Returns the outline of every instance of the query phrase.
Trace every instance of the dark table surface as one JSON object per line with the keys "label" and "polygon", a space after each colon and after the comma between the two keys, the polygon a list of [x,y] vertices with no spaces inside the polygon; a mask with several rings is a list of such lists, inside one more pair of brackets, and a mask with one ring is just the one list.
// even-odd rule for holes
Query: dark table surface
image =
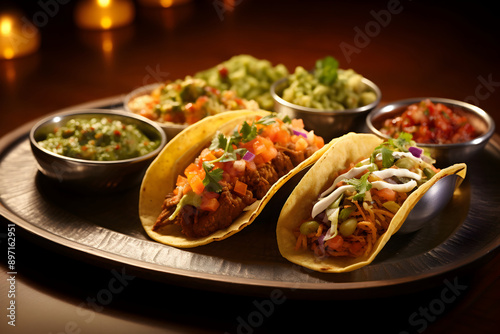
{"label": "dark table surface", "polygon": [[[125,94],[137,87],[160,80],[177,79],[212,66],[238,54],[246,54],[284,64],[292,71],[296,66],[312,67],[316,60],[330,54],[338,59],[342,68],[352,68],[378,84],[383,93],[382,103],[405,98],[429,96],[450,98],[474,103],[485,110],[500,124],[500,67],[500,37],[494,9],[490,4],[453,2],[449,4],[404,0],[343,2],[331,1],[288,1],[222,0],[194,1],[189,4],[166,9],[154,9],[138,6],[133,25],[106,32],[81,30],[75,27],[72,15],[76,1],[54,1],[28,3],[13,2],[30,21],[43,11],[50,14],[40,27],[41,47],[37,53],[22,58],[0,61],[0,137],[48,113],[87,102]],[[351,299],[311,300],[253,294],[251,289],[238,295],[205,289],[203,285],[185,286],[135,276],[115,263],[98,264],[95,259],[78,257],[64,248],[28,233],[20,228],[16,229],[16,327],[8,325],[10,283],[6,248],[9,222],[1,217],[0,241],[4,255],[0,256],[1,333],[280,333],[294,330],[312,332],[345,328],[359,333],[376,328],[388,333],[471,333],[496,333],[500,322],[500,254],[492,252],[471,265],[448,274],[432,284],[422,284],[421,289],[382,296]]]}

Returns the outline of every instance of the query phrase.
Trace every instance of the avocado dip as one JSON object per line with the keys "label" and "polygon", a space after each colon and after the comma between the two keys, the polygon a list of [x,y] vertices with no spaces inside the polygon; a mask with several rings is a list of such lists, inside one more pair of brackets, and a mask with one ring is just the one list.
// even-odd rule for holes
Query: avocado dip
{"label": "avocado dip", "polygon": [[55,128],[53,133],[48,134],[45,140],[37,142],[41,147],[54,153],[73,158],[98,161],[110,161],[127,159],[145,155],[154,150],[159,146],[160,142],[151,140],[134,125],[130,124],[126,124],[118,120],[112,120],[106,117],[101,118],[81,119],[77,118],[69,120],[64,126]]}

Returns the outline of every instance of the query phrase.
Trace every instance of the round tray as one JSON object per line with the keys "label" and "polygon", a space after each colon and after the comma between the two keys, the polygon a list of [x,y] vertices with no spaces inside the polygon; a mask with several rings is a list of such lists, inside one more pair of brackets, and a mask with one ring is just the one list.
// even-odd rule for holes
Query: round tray
{"label": "round tray", "polygon": [[[174,284],[203,289],[231,291],[247,294],[267,294],[276,288],[288,291],[288,296],[315,298],[345,298],[366,297],[367,290],[388,294],[422,288],[423,284],[470,265],[500,249],[500,180],[496,173],[500,166],[500,137],[496,133],[481,154],[468,165],[467,177],[443,212],[420,231],[405,235],[394,235],[375,260],[370,265],[349,273],[329,274],[314,272],[291,263],[280,256],[276,241],[275,226],[282,205],[302,174],[293,178],[278,192],[255,222],[239,233],[226,240],[191,249],[178,249],[155,242],[146,235],[138,216],[139,187],[117,194],[87,196],[54,187],[37,169],[29,147],[28,134],[33,122],[25,125],[0,139],[0,214],[34,236],[83,259],[103,264],[113,263],[126,266],[137,275]],[[89,108],[122,109],[120,98],[115,97],[77,106],[72,108]]]}

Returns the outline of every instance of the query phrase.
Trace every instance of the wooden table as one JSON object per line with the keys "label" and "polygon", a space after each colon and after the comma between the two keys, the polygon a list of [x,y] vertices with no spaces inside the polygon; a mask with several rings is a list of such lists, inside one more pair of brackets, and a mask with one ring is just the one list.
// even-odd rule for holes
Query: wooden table
{"label": "wooden table", "polygon": [[[76,1],[53,1],[20,6],[29,22],[38,22],[43,43],[37,53],[18,59],[0,61],[0,137],[26,123],[56,110],[112,96],[124,95],[136,87],[162,80],[180,78],[212,66],[237,54],[248,54],[286,65],[292,71],[297,66],[312,67],[317,59],[330,54],[338,59],[342,68],[352,68],[378,84],[383,93],[382,102],[406,98],[428,96],[444,97],[472,102],[487,111],[500,125],[500,73],[498,65],[500,42],[494,9],[488,5],[476,6],[470,4],[432,5],[417,1],[373,1],[342,3],[331,1],[194,1],[190,4],[166,9],[138,7],[133,25],[110,31],[87,31],[76,28],[72,16]],[[347,325],[352,329],[382,328],[388,333],[468,333],[475,329],[481,333],[494,333],[500,324],[500,255],[495,251],[465,270],[454,273],[435,286],[423,287],[422,291],[375,299],[315,301],[278,298],[270,303],[271,296],[221,294],[194,287],[186,288],[140,278],[130,278],[117,267],[104,268],[68,256],[61,250],[18,229],[16,237],[18,272],[16,279],[17,328],[6,325],[4,297],[10,288],[7,273],[7,256],[1,255],[0,288],[2,303],[2,333],[28,333],[34,330],[45,333],[189,333],[280,333],[292,329],[313,331]],[[1,243],[5,245],[8,222],[2,218]],[[44,12],[48,20],[37,21]]]}

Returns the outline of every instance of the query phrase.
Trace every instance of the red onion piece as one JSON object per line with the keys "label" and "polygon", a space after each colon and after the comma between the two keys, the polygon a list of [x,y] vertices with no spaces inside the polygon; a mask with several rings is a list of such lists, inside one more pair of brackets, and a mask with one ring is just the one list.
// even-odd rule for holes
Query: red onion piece
{"label": "red onion piece", "polygon": [[293,130],[293,134],[301,136],[305,138],[306,139],[307,139],[307,135],[306,133],[295,130]]}
{"label": "red onion piece", "polygon": [[247,151],[242,158],[244,160],[248,162],[252,161],[253,160],[255,156],[256,155],[249,151]]}
{"label": "red onion piece", "polygon": [[414,146],[410,147],[408,148],[410,149],[408,149],[411,154],[417,158],[420,158],[423,152],[423,149],[416,147],[412,147]]}

